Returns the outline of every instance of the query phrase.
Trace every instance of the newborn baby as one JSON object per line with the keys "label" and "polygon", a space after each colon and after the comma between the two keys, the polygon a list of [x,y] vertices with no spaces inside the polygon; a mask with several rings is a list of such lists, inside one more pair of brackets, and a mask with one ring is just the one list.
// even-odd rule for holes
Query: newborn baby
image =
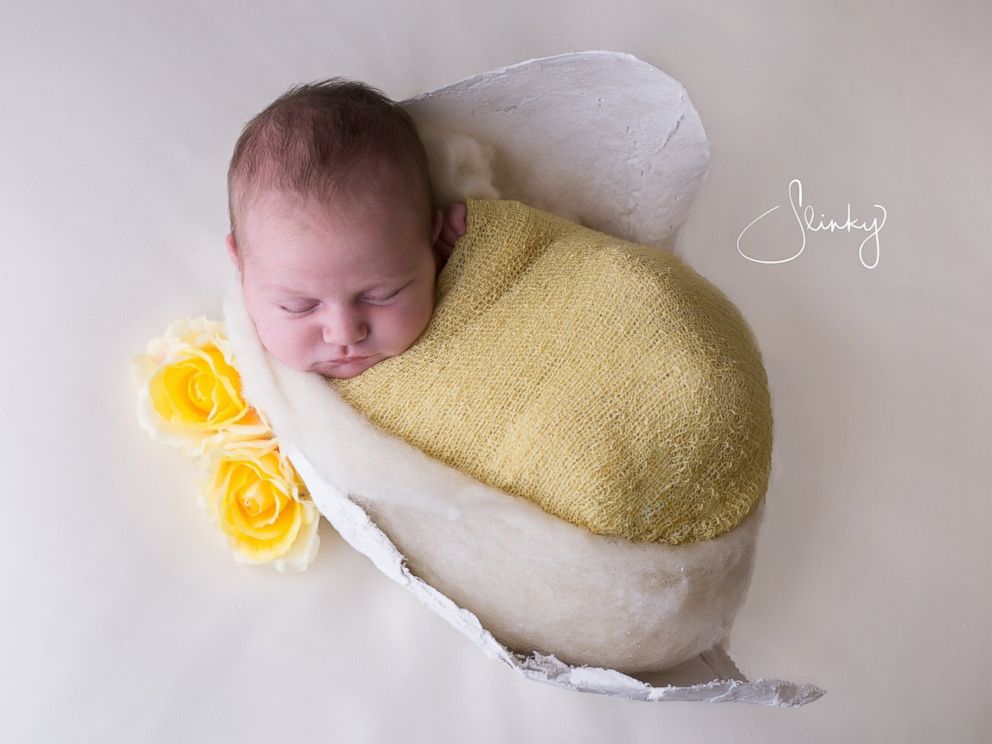
{"label": "newborn baby", "polygon": [[754,336],[740,312],[722,292],[671,253],[602,233],[514,200],[471,198],[442,211],[434,205],[426,152],[410,117],[396,104],[362,83],[334,80],[289,91],[249,122],[237,143],[229,171],[230,257],[239,269],[244,305],[264,349],[292,369],[324,375],[335,393],[376,426],[480,482],[537,503],[548,512],[596,533],[637,541],[676,544],[710,539],[734,528],[752,510],[767,488],[772,419],[766,377]]}
{"label": "newborn baby", "polygon": [[261,342],[271,354],[290,367],[346,380],[410,348],[428,325],[434,311],[436,279],[466,227],[466,205],[459,202],[441,210],[434,203],[425,150],[409,115],[381,92],[361,82],[333,79],[292,88],[249,121],[237,142],[228,173],[230,232],[226,238],[228,254],[240,274],[246,306]]}

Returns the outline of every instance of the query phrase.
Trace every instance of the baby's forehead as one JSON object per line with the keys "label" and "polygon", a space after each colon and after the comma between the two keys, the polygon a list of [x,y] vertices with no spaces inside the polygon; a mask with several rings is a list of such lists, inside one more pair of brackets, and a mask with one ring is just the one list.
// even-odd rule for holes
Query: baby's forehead
{"label": "baby's forehead", "polygon": [[368,276],[393,278],[412,269],[419,257],[418,244],[413,233],[388,220],[330,221],[287,220],[261,210],[251,222],[245,252],[251,263],[266,274],[273,273],[302,278],[310,277],[328,280],[332,277],[345,281],[357,277],[364,281]]}
{"label": "baby's forehead", "polygon": [[244,222],[267,225],[310,221],[316,219],[333,223],[336,229],[346,230],[361,224],[377,221],[377,216],[387,212],[395,214],[405,209],[407,205],[374,198],[363,198],[357,195],[329,197],[325,195],[303,195],[295,193],[269,190],[261,193],[244,206],[242,213]]}
{"label": "baby's forehead", "polygon": [[390,236],[415,235],[430,221],[422,213],[416,200],[406,193],[400,196],[380,195],[362,197],[357,194],[347,198],[341,197],[332,198],[273,192],[267,192],[245,205],[242,215],[242,223],[250,227],[249,232],[274,229],[284,231],[304,230],[315,225],[320,229],[331,227],[335,233],[344,234],[377,230]]}
{"label": "baby's forehead", "polygon": [[243,205],[243,215],[250,219],[257,220],[270,219],[278,217],[287,217],[309,212],[319,212],[323,213],[342,212],[343,210],[330,199],[314,195],[306,195],[294,192],[271,188],[260,188],[256,194]]}

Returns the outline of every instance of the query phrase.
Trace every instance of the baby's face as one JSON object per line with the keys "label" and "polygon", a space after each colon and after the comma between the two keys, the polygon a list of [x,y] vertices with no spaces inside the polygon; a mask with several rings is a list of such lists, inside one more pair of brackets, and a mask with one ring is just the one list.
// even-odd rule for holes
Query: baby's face
{"label": "baby's face", "polygon": [[[395,209],[352,225],[339,219],[325,206],[275,192],[261,196],[243,217],[239,246],[228,234],[228,251],[236,266],[239,252],[243,257],[241,277],[246,306],[261,341],[268,351],[288,366],[332,378],[348,379],[412,346],[429,323],[434,309],[435,279],[442,265],[433,245],[441,228],[440,211],[435,214],[433,240],[426,234],[422,219],[409,207]],[[348,357],[365,357],[356,361],[339,361]]]}

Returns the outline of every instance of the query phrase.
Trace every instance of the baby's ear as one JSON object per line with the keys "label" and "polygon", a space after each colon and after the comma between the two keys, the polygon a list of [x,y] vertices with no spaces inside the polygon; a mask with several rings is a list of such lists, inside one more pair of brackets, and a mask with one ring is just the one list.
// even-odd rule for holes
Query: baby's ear
{"label": "baby's ear", "polygon": [[226,237],[226,242],[227,252],[234,266],[240,270],[238,247],[232,232],[229,232]]}

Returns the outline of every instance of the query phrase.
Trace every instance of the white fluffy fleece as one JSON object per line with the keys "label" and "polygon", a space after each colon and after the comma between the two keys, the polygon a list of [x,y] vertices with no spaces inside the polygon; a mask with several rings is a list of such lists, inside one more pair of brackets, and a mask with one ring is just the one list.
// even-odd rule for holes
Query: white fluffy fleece
{"label": "white fluffy fleece", "polygon": [[495,152],[493,147],[484,145],[475,138],[463,133],[451,130],[432,122],[414,120],[427,155],[434,196],[438,206],[446,206],[456,201],[463,200],[466,195],[478,198],[497,199],[502,196],[496,187],[494,170]]}
{"label": "white fluffy fleece", "polygon": [[601,536],[549,514],[530,501],[487,486],[376,427],[335,393],[321,376],[292,369],[275,359],[262,346],[245,307],[239,275],[233,274],[224,302],[227,329],[247,400],[265,415],[279,439],[302,453],[324,480],[363,508],[403,554],[410,570],[460,606],[474,613],[485,628],[512,651],[549,653],[573,665],[603,666],[627,673],[661,671],[694,657],[724,638],[744,598],[750,581],[755,543],[764,503],[737,528],[713,540],[680,546],[634,543],[611,536]]}

